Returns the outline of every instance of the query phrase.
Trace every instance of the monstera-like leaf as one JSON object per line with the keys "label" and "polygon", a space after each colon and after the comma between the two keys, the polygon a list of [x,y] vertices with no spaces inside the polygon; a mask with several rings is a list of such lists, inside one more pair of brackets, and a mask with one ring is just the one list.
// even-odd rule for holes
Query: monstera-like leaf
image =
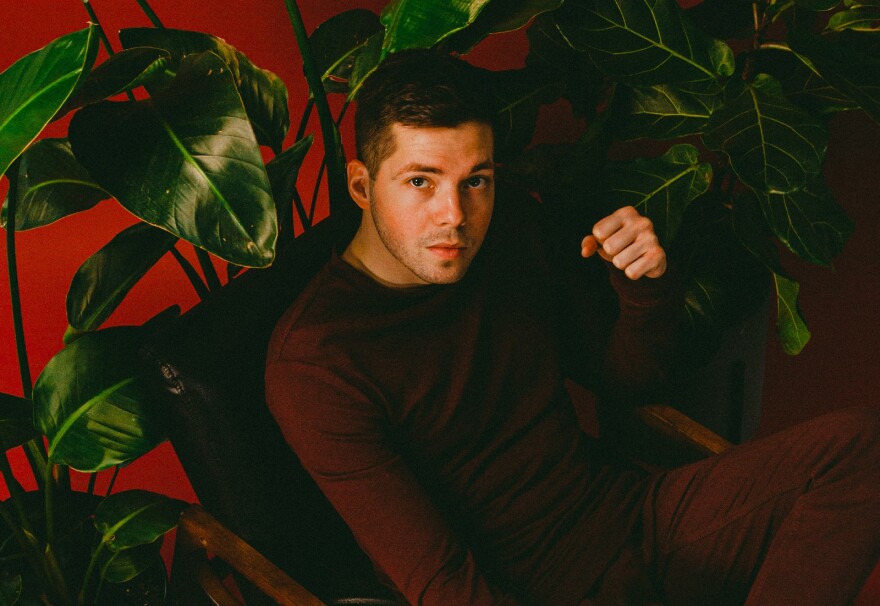
{"label": "monstera-like leaf", "polygon": [[453,33],[463,29],[474,22],[485,7],[489,4],[490,0],[392,0],[382,11],[380,18],[382,25],[386,28],[382,48],[383,55],[409,48],[430,48]]}
{"label": "monstera-like leaf", "polygon": [[774,235],[793,252],[808,261],[822,265],[830,265],[833,258],[840,253],[845,242],[851,234],[854,228],[853,222],[832,198],[827,186],[820,179],[800,190],[782,194],[771,194],[759,193],[757,197],[767,223]]}
{"label": "monstera-like leaf", "polygon": [[667,243],[674,239],[686,208],[692,200],[706,192],[712,180],[712,170],[710,164],[700,163],[697,149],[691,145],[682,144],[671,147],[662,157],[613,164],[610,168],[605,189],[601,195],[615,208],[631,205],[653,221],[655,230],[662,242]]}
{"label": "monstera-like leaf", "polygon": [[273,72],[258,67],[251,62],[247,56],[220,38],[205,33],[165,28],[132,28],[120,30],[119,37],[125,49],[142,46],[162,48],[169,52],[172,58],[172,67],[176,67],[187,55],[210,51],[222,58],[232,72],[232,76],[259,142],[272,148],[276,153],[280,153],[289,125],[288,92],[282,80]]}
{"label": "monstera-like leaf", "polygon": [[145,391],[137,379],[136,351],[138,346],[140,330],[123,327],[83,335],[52,358],[41,373],[34,386],[34,416],[36,425],[49,439],[49,457],[52,462],[67,465],[77,470],[92,472],[130,461],[152,449],[163,438],[157,420],[151,415]]}
{"label": "monstera-like leaf", "polygon": [[876,121],[880,124],[880,60],[874,55],[868,55],[848,48],[842,44],[837,44],[818,36],[812,36],[794,33],[789,37],[792,48],[803,61],[833,87],[854,101]]}
{"label": "monstera-like leaf", "polygon": [[228,67],[217,55],[207,52],[186,56],[172,85],[160,91],[151,99],[133,102],[104,102],[85,107],[74,115],[69,131],[73,151],[92,176],[128,210],[146,222],[161,228],[232,263],[243,266],[266,266],[273,260],[277,226],[271,189],[258,144]]}
{"label": "monstera-like leaf", "polygon": [[709,148],[725,152],[729,156],[733,169],[742,181],[753,188],[764,192],[787,193],[801,188],[820,175],[828,138],[827,130],[821,122],[786,99],[777,80],[766,74],[759,74],[751,85],[746,86],[712,115],[702,139]]}
{"label": "monstera-like leaf", "polygon": [[688,135],[702,133],[711,115],[722,103],[719,95],[696,94],[680,90],[671,85],[656,85],[651,87],[637,88],[619,88],[615,98],[616,110],[615,134],[624,139],[635,139],[645,137],[660,139],[672,139]]}
{"label": "monstera-like leaf", "polygon": [[[17,231],[40,227],[72,214],[90,209],[109,196],[91,177],[74,156],[67,139],[42,139],[29,147],[21,157],[18,169],[15,227]],[[5,227],[8,219],[8,197],[0,212],[0,224]]]}
{"label": "monstera-like leaf", "polygon": [[734,57],[730,48],[723,42],[710,38],[694,26],[673,0],[586,0],[578,3],[566,3],[555,15],[558,26],[572,47],[587,52],[601,71],[613,79],[635,86],[646,86],[673,83],[682,89],[697,92],[719,91],[721,81],[734,72]]}
{"label": "monstera-like leaf", "polygon": [[473,24],[449,37],[444,43],[444,48],[449,48],[461,53],[466,53],[488,36],[492,34],[514,31],[519,29],[531,22],[534,17],[555,10],[563,4],[563,0],[497,0],[490,3],[479,15]]}
{"label": "monstera-like leaf", "polygon": [[744,246],[770,270],[777,303],[777,336],[785,352],[791,355],[799,354],[809,341],[811,334],[803,317],[798,301],[800,285],[788,275],[779,262],[777,250],[770,242],[770,231],[766,223],[754,193],[749,192],[738,197],[733,206],[733,229]]}
{"label": "monstera-like leaf", "polygon": [[88,331],[97,329],[119,305],[131,289],[159,259],[169,251],[177,241],[176,236],[143,223],[137,223],[118,234],[99,251],[90,257],[76,272],[67,295],[67,315],[70,326],[79,331]]}
{"label": "monstera-like leaf", "polygon": [[0,175],[4,174],[11,164],[30,144],[57,113],[91,67],[95,59],[98,39],[96,26],[91,27],[59,38],[45,47],[18,60],[0,75]]}
{"label": "monstera-like leaf", "polygon": [[309,37],[310,46],[319,72],[327,92],[347,93],[356,58],[372,36],[382,35],[383,29],[378,17],[370,11],[363,9],[353,9],[334,16],[317,27]]}

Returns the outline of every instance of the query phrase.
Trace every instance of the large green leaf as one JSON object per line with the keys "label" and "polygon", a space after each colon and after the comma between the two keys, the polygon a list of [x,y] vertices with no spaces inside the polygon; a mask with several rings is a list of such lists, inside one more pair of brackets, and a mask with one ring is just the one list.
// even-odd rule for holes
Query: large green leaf
{"label": "large green leaf", "polygon": [[0,451],[6,451],[39,436],[33,422],[33,403],[29,400],[0,392]]}
{"label": "large green leaf", "polygon": [[530,67],[538,67],[551,74],[561,83],[566,86],[562,96],[570,101],[574,113],[592,123],[606,87],[603,77],[590,60],[588,54],[574,50],[564,39],[551,13],[539,16],[527,30],[527,37],[529,45],[529,52],[526,58],[526,65]]}
{"label": "large green leaf", "polygon": [[671,139],[702,132],[712,113],[722,104],[719,95],[703,95],[682,91],[671,85],[657,85],[652,87],[638,88],[620,87],[615,98],[616,121],[615,126],[615,134],[622,139],[636,139],[646,137],[657,139]]}
{"label": "large green leaf", "polygon": [[833,14],[828,22],[826,29],[832,31],[838,31],[849,30],[875,33],[880,31],[880,5],[866,5],[854,6],[848,10],[843,11]]}
{"label": "large green leaf", "polygon": [[84,262],[75,274],[68,292],[66,305],[68,322],[75,329],[82,331],[95,330],[108,318],[134,286],[159,259],[172,249],[177,240],[175,236],[144,223],[137,223],[117,234],[110,242]]}
{"label": "large green leaf", "polygon": [[93,70],[83,81],[81,86],[69,99],[59,114],[99,101],[150,83],[167,80],[170,76],[165,73],[170,61],[169,52],[162,49],[142,47],[121,51],[111,56]]}
{"label": "large green leaf", "polygon": [[611,78],[636,86],[676,83],[682,89],[703,92],[719,89],[721,80],[734,72],[734,56],[729,47],[721,41],[710,38],[694,26],[673,0],[584,0],[579,2],[567,2],[555,13],[560,30],[573,47],[588,52],[598,67]]}
{"label": "large green leaf", "polygon": [[106,549],[116,552],[152,543],[176,526],[181,512],[187,505],[186,503],[163,495],[141,490],[131,490],[114,494],[104,499],[95,512],[94,523],[96,528],[101,535],[101,542]]}
{"label": "large green leaf", "polygon": [[[293,228],[292,211],[298,176],[301,165],[313,142],[314,137],[310,135],[300,140],[267,163],[266,168],[276,204],[276,210],[282,233],[287,227],[289,237],[293,237]],[[306,210],[297,206],[302,222],[307,225],[309,220]]]}
{"label": "large green leaf", "polygon": [[39,134],[64,104],[93,63],[97,52],[97,34],[95,25],[59,38],[43,48],[22,58],[0,74],[0,175],[6,172],[11,164]]}
{"label": "large green leaf", "polygon": [[133,102],[103,102],[86,107],[75,114],[69,129],[70,140],[75,154],[92,176],[128,210],[146,222],[166,230],[232,263],[244,266],[267,266],[273,259],[277,228],[271,189],[258,145],[228,68],[218,56],[209,52],[186,56],[172,85],[149,100]]}
{"label": "large green leaf", "polygon": [[348,85],[357,56],[373,35],[382,34],[383,28],[378,18],[373,12],[363,9],[353,9],[335,15],[317,27],[308,39],[318,70],[327,91],[347,93],[349,89]]}
{"label": "large green leaf", "polygon": [[821,122],[786,99],[778,81],[767,74],[759,74],[751,85],[746,86],[712,115],[703,138],[709,148],[725,152],[730,158],[731,164],[738,177],[749,186],[764,192],[787,193],[803,187],[819,175],[827,144],[827,130]]}
{"label": "large green leaf", "polygon": [[754,68],[756,73],[768,73],[778,79],[782,85],[784,93],[790,100],[814,114],[825,115],[847,110],[858,109],[858,104],[843,93],[834,88],[793,53],[774,49],[760,51],[755,55]]}
{"label": "large green leaf", "polygon": [[743,245],[770,270],[777,301],[777,336],[788,355],[797,355],[808,342],[811,335],[798,304],[799,284],[788,275],[779,262],[777,248],[770,242],[770,232],[756,197],[751,193],[745,193],[737,198],[733,206],[733,228]]}
{"label": "large green leaf", "polygon": [[773,273],[774,284],[777,297],[777,335],[786,353],[790,355],[798,355],[810,340],[811,334],[803,318],[798,301],[800,286],[798,282],[784,275]]}
{"label": "large green leaf", "polygon": [[161,48],[170,52],[175,64],[190,54],[210,51],[222,58],[232,72],[233,77],[259,142],[272,148],[276,153],[280,153],[289,125],[288,92],[282,80],[275,74],[254,65],[248,57],[220,38],[203,33],[165,28],[132,28],[119,31],[120,40],[125,48],[144,46]]}
{"label": "large green leaf", "polygon": [[485,77],[490,80],[495,97],[498,102],[498,113],[495,126],[495,147],[496,159],[503,162],[508,158],[517,155],[531,142],[537,122],[540,107],[559,98],[564,90],[564,85],[540,66],[530,66],[522,69],[503,71],[486,71]]}
{"label": "large green leaf", "polygon": [[109,329],[84,335],[65,348],[49,361],[34,385],[34,405],[35,423],[49,439],[49,457],[55,463],[64,464],[81,471],[93,472],[130,461],[152,449],[162,438],[158,420],[151,415],[144,387],[137,380],[137,352],[140,330],[126,327]]}
{"label": "large green leaf", "polygon": [[409,48],[430,48],[455,32],[463,29],[474,22],[482,10],[489,4],[490,0],[392,0],[383,9],[380,18],[382,25],[386,28],[382,49],[382,56]]}
{"label": "large green leaf", "polygon": [[552,11],[558,8],[563,4],[563,0],[495,0],[488,5],[471,25],[449,37],[444,43],[444,48],[448,48],[461,53],[466,53],[473,49],[477,44],[490,35],[518,30],[532,21],[538,15]]}
{"label": "large green leaf", "polygon": [[[43,226],[69,215],[89,209],[110,196],[89,175],[83,166],[76,160],[66,139],[42,139],[30,146],[21,157],[19,165],[15,225],[15,230],[25,230]],[[0,212],[0,225],[6,228],[8,209],[8,196]]]}
{"label": "large green leaf", "polygon": [[14,606],[18,601],[22,593],[23,585],[22,575],[8,576],[4,573],[0,573],[0,606]]}
{"label": "large green leaf", "polygon": [[839,254],[845,242],[855,228],[853,222],[832,198],[830,192],[823,182],[819,180],[800,190],[784,194],[758,194],[760,205],[766,220],[771,230],[790,250],[804,259],[822,265],[830,265],[833,258]]}
{"label": "large green leaf", "polygon": [[156,541],[152,543],[119,551],[105,551],[101,553],[100,564],[101,576],[106,582],[118,584],[130,581],[151,567],[161,563],[161,555],[162,541]]}
{"label": "large green leaf", "polygon": [[876,121],[880,123],[880,59],[873,55],[868,55],[851,50],[842,44],[832,42],[821,37],[793,33],[790,37],[790,43],[793,49],[806,64],[832,86],[853,100]]}
{"label": "large green leaf", "polygon": [[631,205],[653,221],[656,234],[666,244],[674,239],[686,208],[690,202],[707,190],[712,180],[712,167],[708,164],[700,163],[697,149],[693,145],[682,144],[671,147],[662,157],[613,164],[609,170],[606,187],[603,196],[615,208]]}

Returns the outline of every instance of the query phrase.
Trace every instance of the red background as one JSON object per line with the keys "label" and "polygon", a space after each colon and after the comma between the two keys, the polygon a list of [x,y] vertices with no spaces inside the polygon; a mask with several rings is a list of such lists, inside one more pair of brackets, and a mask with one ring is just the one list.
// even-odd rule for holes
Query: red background
{"label": "red background", "polygon": [[[840,115],[832,120],[826,175],[837,199],[855,221],[856,231],[831,270],[792,261],[789,268],[802,285],[801,304],[814,337],[801,356],[787,357],[772,335],[768,342],[764,401],[759,434],[765,434],[832,409],[853,405],[880,407],[880,363],[878,359],[880,296],[880,207],[875,190],[880,163],[880,127],[860,112]],[[89,212],[69,217],[50,226],[17,234],[22,303],[31,370],[34,376],[59,349],[66,324],[64,304],[69,281],[80,264],[135,219],[113,202],[105,202]],[[167,27],[206,31],[222,37],[249,56],[258,65],[276,72],[289,87],[293,131],[305,105],[306,91],[292,31],[283,0],[217,0],[208,3],[152,0],[151,5]],[[89,17],[77,1],[33,0],[26,2],[4,2],[5,37],[0,48],[0,70],[61,35],[85,27]],[[176,264],[167,256],[140,282],[112,318],[110,324],[138,324],[175,302],[186,310],[197,298]],[[122,471],[115,489],[145,488],[190,501],[196,499],[169,445],[165,444]],[[21,395],[8,294],[8,275],[4,256],[0,273],[0,391]],[[523,33],[499,35],[483,43],[471,57],[476,63],[495,68],[520,66],[526,49]],[[117,49],[116,31],[123,27],[150,25],[133,0],[93,0],[92,5]],[[358,6],[379,12],[385,0],[300,0],[300,5],[309,31],[330,16]],[[546,110],[537,138],[541,140],[570,140],[577,132],[562,105]],[[304,168],[303,195],[308,197],[320,155],[313,150]],[[858,604],[880,604],[880,567]],[[53,125],[46,134],[63,137],[64,124]],[[24,472],[19,474],[26,488],[33,485]],[[2,180],[0,196],[6,197],[7,180]],[[13,455],[21,471],[20,452]],[[98,487],[109,481],[104,475]]]}

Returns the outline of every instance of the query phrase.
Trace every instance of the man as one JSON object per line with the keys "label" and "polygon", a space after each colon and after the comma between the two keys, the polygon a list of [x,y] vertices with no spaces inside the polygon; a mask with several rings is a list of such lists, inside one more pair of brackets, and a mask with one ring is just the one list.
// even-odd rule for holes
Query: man
{"label": "man", "polygon": [[840,604],[850,603],[880,553],[880,444],[877,415],[849,411],[654,478],[617,463],[580,431],[563,383],[566,376],[582,381],[611,403],[649,392],[664,379],[681,295],[666,267],[666,258],[650,223],[631,208],[621,209],[597,223],[581,242],[581,257],[602,256],[621,304],[613,328],[605,329],[582,294],[558,289],[564,280],[544,257],[538,210],[495,193],[491,102],[477,75],[466,63],[427,51],[410,51],[391,56],[361,88],[355,125],[359,159],[348,164],[348,189],[364,215],[353,241],[316,278],[278,324],[270,346],[266,374],[268,403],[286,438],[384,577],[411,604],[680,604]]}

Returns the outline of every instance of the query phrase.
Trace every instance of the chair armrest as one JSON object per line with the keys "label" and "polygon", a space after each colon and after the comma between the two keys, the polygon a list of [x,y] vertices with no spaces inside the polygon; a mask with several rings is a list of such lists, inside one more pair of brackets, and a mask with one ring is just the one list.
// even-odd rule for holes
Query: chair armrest
{"label": "chair armrest", "polygon": [[239,604],[208,564],[208,553],[220,559],[268,596],[283,606],[325,606],[321,601],[292,579],[247,543],[224,526],[198,505],[192,505],[182,514],[178,528],[172,571],[172,585],[176,599],[182,604],[197,604],[198,594],[210,596],[211,601],[222,606]]}
{"label": "chair armrest", "polygon": [[667,405],[653,405],[637,408],[636,415],[644,424],[682,446],[698,454],[709,456],[722,453],[731,447],[732,443],[695,421],[683,413]]}

